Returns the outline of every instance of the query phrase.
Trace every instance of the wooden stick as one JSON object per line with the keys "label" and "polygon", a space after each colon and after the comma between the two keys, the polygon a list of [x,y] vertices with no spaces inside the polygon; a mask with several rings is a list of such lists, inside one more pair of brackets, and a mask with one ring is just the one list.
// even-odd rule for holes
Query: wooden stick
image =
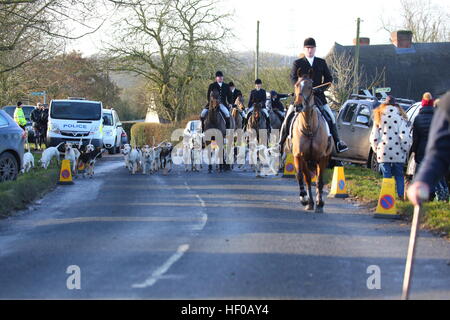
{"label": "wooden stick", "polygon": [[315,87],[313,87],[313,90],[316,89],[326,86],[333,84],[331,83],[333,82],[329,82],[325,83]]}
{"label": "wooden stick", "polygon": [[415,245],[417,237],[417,231],[421,209],[422,209],[421,205],[415,206],[409,242],[408,251],[406,262],[404,277],[403,283],[402,300],[408,300],[410,291],[411,276],[413,271],[413,264],[415,253]]}

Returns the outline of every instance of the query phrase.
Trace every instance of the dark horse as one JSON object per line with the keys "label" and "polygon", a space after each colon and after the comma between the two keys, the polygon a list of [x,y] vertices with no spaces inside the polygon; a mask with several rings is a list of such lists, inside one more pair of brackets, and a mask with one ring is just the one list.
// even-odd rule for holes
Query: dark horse
{"label": "dark horse", "polygon": [[[210,148],[208,155],[208,172],[211,173],[212,171],[212,166],[211,161],[214,156],[215,152],[213,145],[217,146],[221,149],[219,153],[220,161],[216,155],[216,160],[219,160],[219,170],[223,171],[224,168],[223,163],[223,142],[226,135],[226,122],[223,116],[220,111],[220,98],[218,90],[211,91],[208,114],[204,122],[204,130],[205,136],[206,148]],[[210,143],[215,140],[214,144]]]}
{"label": "dark horse", "polygon": [[[300,190],[300,200],[302,204],[306,206],[306,210],[314,210],[314,201],[312,196],[311,181],[314,173],[317,173],[318,183],[317,182],[316,210],[317,214],[323,212],[324,203],[323,198],[324,174],[328,164],[332,150],[333,143],[328,136],[327,124],[315,104],[313,89],[313,82],[311,79],[311,74],[302,74],[300,69],[298,73],[299,78],[295,86],[295,105],[302,105],[303,109],[297,117],[293,125],[292,150],[298,183]],[[304,178],[306,181],[307,189],[305,192],[304,183]]]}

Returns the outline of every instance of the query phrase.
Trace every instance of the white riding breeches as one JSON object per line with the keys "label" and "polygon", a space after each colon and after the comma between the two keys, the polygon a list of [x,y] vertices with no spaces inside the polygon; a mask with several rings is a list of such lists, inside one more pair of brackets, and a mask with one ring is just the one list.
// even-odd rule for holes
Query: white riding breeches
{"label": "white riding breeches", "polygon": [[[230,117],[230,113],[228,109],[222,104],[220,104],[220,108],[221,112],[225,115],[225,117],[229,118]],[[201,113],[201,117],[204,118],[205,118],[208,112],[208,109],[206,108],[204,108]]]}
{"label": "white riding breeches", "polygon": [[332,120],[332,121],[335,125],[336,121],[336,119],[333,112],[332,111],[328,104],[324,104],[326,105],[323,105],[324,110],[326,111]]}

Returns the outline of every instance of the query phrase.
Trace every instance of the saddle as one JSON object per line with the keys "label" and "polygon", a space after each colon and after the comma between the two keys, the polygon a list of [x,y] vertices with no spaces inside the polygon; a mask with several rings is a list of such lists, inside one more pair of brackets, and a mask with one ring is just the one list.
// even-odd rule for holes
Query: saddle
{"label": "saddle", "polygon": [[[292,136],[293,126],[295,122],[301,111],[298,111],[296,110],[293,118],[290,124],[288,138],[290,141],[292,138]],[[318,110],[320,115],[324,121],[327,132],[328,137],[331,137],[331,133],[329,125],[327,120],[323,113],[324,112],[321,112],[320,108],[317,107]]]}

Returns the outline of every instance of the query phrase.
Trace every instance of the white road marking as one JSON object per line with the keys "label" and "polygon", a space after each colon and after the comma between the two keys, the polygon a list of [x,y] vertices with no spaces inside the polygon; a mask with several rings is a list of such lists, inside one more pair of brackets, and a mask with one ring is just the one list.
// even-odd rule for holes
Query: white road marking
{"label": "white road marking", "polygon": [[189,244],[184,244],[179,247],[176,253],[171,256],[165,263],[154,272],[153,272],[152,276],[142,283],[132,285],[133,288],[146,288],[154,285],[159,279],[163,278],[164,274],[169,270],[172,265],[180,259],[189,248]]}

